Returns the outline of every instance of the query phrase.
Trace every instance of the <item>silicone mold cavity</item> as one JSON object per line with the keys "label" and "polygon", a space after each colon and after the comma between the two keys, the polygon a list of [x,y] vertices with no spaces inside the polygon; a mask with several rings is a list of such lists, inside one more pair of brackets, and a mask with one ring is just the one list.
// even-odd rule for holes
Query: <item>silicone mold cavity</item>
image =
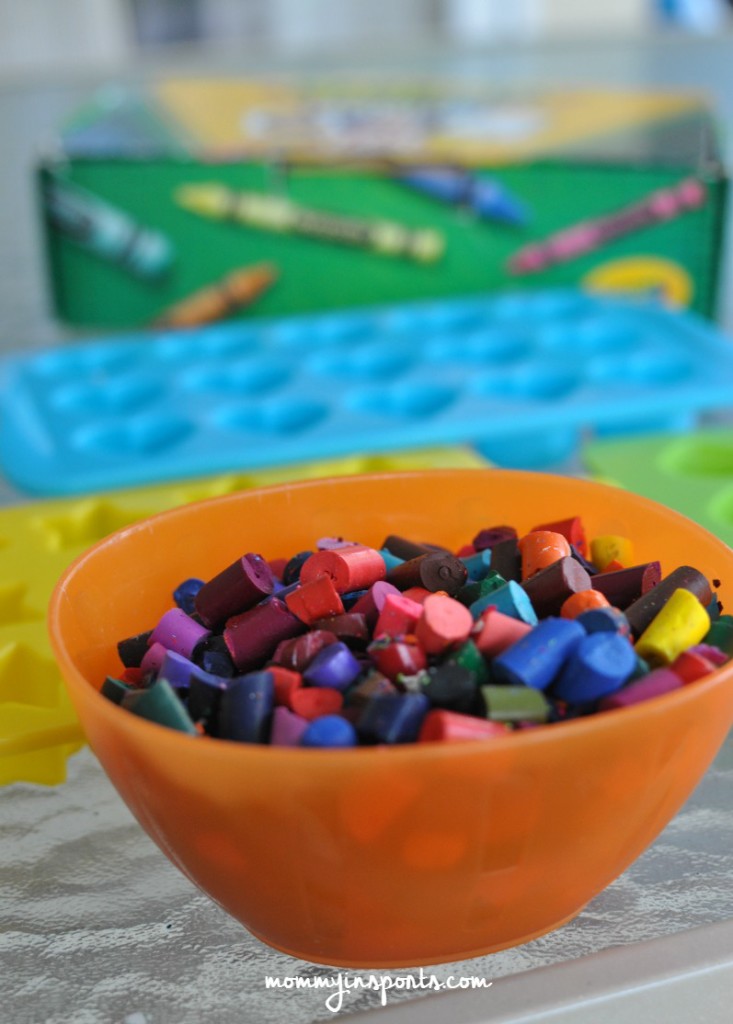
{"label": "silicone mold cavity", "polygon": [[336,353],[318,354],[308,361],[306,369],[318,375],[339,377],[352,380],[362,379],[367,380],[392,379],[402,373],[413,364],[413,359],[408,352],[385,345],[376,347],[362,348]]}
{"label": "silicone mold cavity", "polygon": [[144,406],[155,398],[157,388],[155,382],[137,377],[114,380],[96,386],[89,384],[71,384],[57,389],[51,396],[51,402],[54,408],[61,412],[82,415],[131,412]]}
{"label": "silicone mold cavity", "polygon": [[282,401],[259,406],[239,407],[219,410],[213,418],[219,427],[241,431],[249,431],[260,434],[287,435],[296,435],[311,428],[327,417],[327,407],[323,404],[306,400],[301,400],[296,402]]}
{"label": "silicone mold cavity", "polygon": [[356,411],[379,416],[402,417],[407,418],[432,416],[444,410],[455,401],[457,394],[453,389],[436,385],[410,385],[394,387],[388,390],[358,392],[346,397],[345,404]]}
{"label": "silicone mold cavity", "polygon": [[568,396],[578,387],[581,378],[575,373],[551,367],[545,367],[526,371],[483,376],[474,382],[473,389],[476,394],[485,397],[522,401],[531,400],[549,401]]}
{"label": "silicone mold cavity", "polygon": [[208,369],[191,369],[180,375],[180,382],[183,388],[192,392],[249,395],[256,395],[269,392],[283,386],[291,377],[291,373],[285,366],[270,361],[251,360],[237,362]]}
{"label": "silicone mold cavity", "polygon": [[189,421],[179,418],[147,416],[111,424],[93,425],[79,429],[71,435],[72,446],[81,451],[120,458],[158,453],[179,444],[193,429]]}

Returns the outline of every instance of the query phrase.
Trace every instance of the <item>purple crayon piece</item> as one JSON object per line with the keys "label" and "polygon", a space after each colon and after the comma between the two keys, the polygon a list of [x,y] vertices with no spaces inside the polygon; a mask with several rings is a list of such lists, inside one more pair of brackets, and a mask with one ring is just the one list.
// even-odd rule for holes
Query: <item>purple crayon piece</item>
{"label": "purple crayon piece", "polygon": [[195,598],[196,611],[204,623],[212,626],[247,610],[272,594],[275,583],[275,577],[269,565],[260,555],[248,553],[207,582],[198,592]]}
{"label": "purple crayon piece", "polygon": [[198,623],[182,610],[178,608],[172,608],[162,616],[153,630],[148,642],[151,646],[155,643],[159,643],[169,650],[172,650],[186,658],[190,658],[196,646],[211,635],[211,631]]}
{"label": "purple crayon piece", "polygon": [[492,674],[498,684],[522,685],[544,691],[554,680],[580,642],[587,634],[575,620],[549,617],[539,622],[534,628],[495,657],[492,663]]}
{"label": "purple crayon piece", "polygon": [[319,652],[304,672],[303,679],[306,684],[313,686],[327,687],[339,690],[344,690],[355,681],[361,672],[361,665],[344,643],[338,642],[326,647]]}
{"label": "purple crayon piece", "polygon": [[485,550],[492,550],[498,544],[507,541],[518,540],[518,535],[516,529],[510,526],[504,525],[493,527],[480,530],[473,539],[472,543],[477,552]]}
{"label": "purple crayon piece", "polygon": [[660,668],[652,671],[638,680],[603,698],[598,705],[598,710],[603,711],[626,707],[644,701],[682,687],[683,683],[680,677],[668,668]]}
{"label": "purple crayon piece", "polygon": [[535,611],[540,619],[558,613],[565,600],[573,594],[591,588],[591,577],[572,556],[565,556],[523,581],[521,585],[529,598]]}
{"label": "purple crayon piece", "polygon": [[279,706],[274,709],[271,728],[270,744],[276,746],[298,746],[301,738],[309,724],[307,720],[294,713],[284,706]]}
{"label": "purple crayon piece", "polygon": [[290,612],[286,605],[276,597],[271,599],[227,620],[223,635],[232,660],[239,670],[246,671],[262,665],[273,653],[280,642],[303,633],[307,628],[303,622]]}
{"label": "purple crayon piece", "polygon": [[594,574],[591,583],[592,588],[602,593],[613,607],[623,610],[654,587],[658,585],[661,580],[661,564],[657,561],[650,562],[614,571]]}
{"label": "purple crayon piece", "polygon": [[316,541],[316,550],[337,550],[346,547],[352,547],[358,543],[339,537],[323,537]]}
{"label": "purple crayon piece", "polygon": [[187,691],[193,674],[202,672],[200,668],[187,658],[171,650],[167,649],[158,673],[158,678],[165,678],[175,691]]}
{"label": "purple crayon piece", "polygon": [[581,639],[563,668],[553,687],[553,696],[570,703],[591,703],[619,689],[631,675],[636,665],[636,656],[630,641],[616,632],[595,632],[587,635]]}
{"label": "purple crayon piece", "polygon": [[387,597],[391,594],[399,596],[401,592],[392,584],[382,580],[373,584],[362,597],[358,599],[351,609],[351,613],[364,614],[368,627],[373,628],[378,618]]}
{"label": "purple crayon piece", "polygon": [[717,647],[709,644],[701,643],[688,649],[688,653],[699,655],[717,667],[727,663],[730,660],[728,655]]}

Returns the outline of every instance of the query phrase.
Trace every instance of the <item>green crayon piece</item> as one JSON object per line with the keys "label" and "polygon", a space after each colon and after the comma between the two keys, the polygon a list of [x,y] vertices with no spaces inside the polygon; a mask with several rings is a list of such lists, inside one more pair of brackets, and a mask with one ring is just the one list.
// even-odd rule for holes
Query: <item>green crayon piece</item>
{"label": "green crayon piece", "polygon": [[195,725],[184,706],[166,679],[158,679],[151,687],[125,694],[121,705],[133,713],[150,721],[193,735],[198,735]]}
{"label": "green crayon piece", "polygon": [[469,639],[447,660],[460,666],[471,672],[475,678],[477,685],[484,685],[489,683],[491,677],[488,664],[474,642]]}
{"label": "green crayon piece", "polygon": [[541,691],[532,687],[504,685],[487,685],[481,687],[481,692],[486,708],[486,716],[489,720],[511,724],[521,722],[531,722],[542,723],[547,721],[550,713],[550,704]]}
{"label": "green crayon piece", "polygon": [[701,643],[716,647],[733,658],[733,616],[724,614],[713,622],[708,632],[701,642]]}
{"label": "green crayon piece", "polygon": [[107,676],[100,690],[101,694],[116,704],[121,704],[125,696],[137,688],[123,681],[111,676]]}
{"label": "green crayon piece", "polygon": [[468,607],[475,602],[504,586],[507,582],[504,577],[494,570],[490,570],[482,580],[468,583],[460,590],[457,599],[462,603]]}

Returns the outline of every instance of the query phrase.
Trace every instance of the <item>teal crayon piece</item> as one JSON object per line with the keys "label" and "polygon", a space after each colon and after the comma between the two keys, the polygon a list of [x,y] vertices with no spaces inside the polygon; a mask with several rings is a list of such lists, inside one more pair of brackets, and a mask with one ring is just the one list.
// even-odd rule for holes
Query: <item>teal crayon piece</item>
{"label": "teal crayon piece", "polygon": [[366,249],[382,255],[403,257],[422,262],[433,262],[443,255],[444,241],[441,233],[431,228],[413,228],[388,220],[358,218],[303,206],[285,197],[250,191],[237,191],[215,183],[182,185],[174,195],[179,205],[195,214],[215,220],[227,220],[258,229],[304,236]]}
{"label": "teal crayon piece", "polygon": [[125,212],[74,184],[52,176],[44,181],[43,199],[48,222],[64,235],[103,260],[110,262],[143,279],[155,279],[164,274],[173,263],[174,248],[170,240],[161,232],[138,223]]}

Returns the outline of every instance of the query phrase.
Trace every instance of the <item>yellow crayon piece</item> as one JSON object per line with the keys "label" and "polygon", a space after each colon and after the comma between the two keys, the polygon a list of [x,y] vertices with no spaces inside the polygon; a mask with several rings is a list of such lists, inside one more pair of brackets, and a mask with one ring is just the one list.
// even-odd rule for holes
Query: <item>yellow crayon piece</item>
{"label": "yellow crayon piece", "polygon": [[615,561],[624,567],[633,566],[633,546],[631,541],[626,537],[615,535],[602,535],[593,539],[590,546],[591,560],[594,566],[602,572],[610,563]]}
{"label": "yellow crayon piece", "polygon": [[222,319],[239,309],[249,306],[266,290],[274,283],[278,275],[275,265],[263,263],[235,270],[220,281],[197,291],[165,310],[155,322],[157,326],[176,327],[195,327]]}
{"label": "yellow crayon piece", "polygon": [[640,637],[635,646],[636,653],[652,664],[671,664],[683,651],[701,642],[709,630],[711,623],[709,614],[696,596],[686,589],[676,589]]}
{"label": "yellow crayon piece", "polygon": [[384,255],[410,258],[420,262],[434,262],[444,253],[444,239],[441,233],[431,228],[412,228],[390,220],[360,218],[303,206],[285,197],[250,191],[236,191],[215,183],[181,185],[175,192],[175,201],[186,209],[201,216],[217,220],[229,220],[247,226],[280,233],[291,233],[362,248]]}

